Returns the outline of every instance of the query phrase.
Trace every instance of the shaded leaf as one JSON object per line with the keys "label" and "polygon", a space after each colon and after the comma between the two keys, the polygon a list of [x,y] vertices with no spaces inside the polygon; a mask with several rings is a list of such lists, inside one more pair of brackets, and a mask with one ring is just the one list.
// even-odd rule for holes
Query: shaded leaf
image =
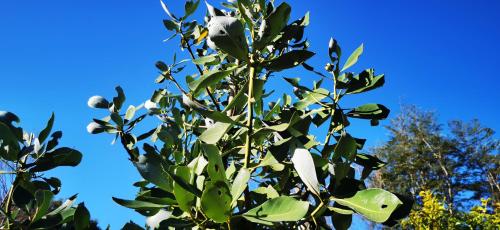
{"label": "shaded leaf", "polygon": [[40,143],[43,143],[46,139],[50,133],[52,129],[54,121],[54,114],[53,112],[48,122],[47,123],[46,127],[39,133],[38,138]]}
{"label": "shaded leaf", "polygon": [[349,111],[346,115],[350,117],[356,118],[367,119],[373,119],[382,120],[388,117],[390,110],[386,107],[380,104],[366,104],[356,108],[353,110]]}
{"label": "shaded leaf", "polygon": [[38,172],[45,171],[61,166],[77,166],[80,162],[82,158],[82,154],[77,150],[65,147],[63,147],[50,152],[48,152],[36,161],[34,166],[29,170],[33,172]]}
{"label": "shaded leaf", "polygon": [[226,184],[222,181],[210,181],[206,183],[204,191],[201,198],[201,207],[204,213],[212,220],[217,223],[221,223],[226,222],[229,218],[231,214],[231,194]]}
{"label": "shaded leaf", "polygon": [[85,230],[89,229],[90,225],[90,214],[86,207],[85,207],[84,203],[80,203],[76,209],[73,217],[74,225],[75,230]]}
{"label": "shaded leaf", "polygon": [[291,51],[286,53],[274,59],[265,62],[265,67],[270,70],[275,71],[280,71],[286,69],[292,68],[301,64],[316,54],[312,52],[307,50],[293,50]]}

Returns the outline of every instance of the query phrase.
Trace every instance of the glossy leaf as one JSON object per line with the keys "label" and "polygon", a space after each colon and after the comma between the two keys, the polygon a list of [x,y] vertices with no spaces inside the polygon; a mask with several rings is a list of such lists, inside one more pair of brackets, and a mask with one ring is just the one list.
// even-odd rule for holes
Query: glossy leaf
{"label": "glossy leaf", "polygon": [[207,44],[213,49],[219,49],[233,57],[240,60],[248,60],[248,47],[245,36],[244,32],[244,28],[241,22],[237,18],[226,16],[213,16],[210,20],[207,26],[209,32],[208,37]]}
{"label": "glossy leaf", "polygon": [[319,187],[319,183],[317,178],[316,173],[314,162],[310,152],[303,148],[296,148],[293,154],[292,161],[293,165],[299,176],[304,183],[311,192],[315,194],[319,197],[320,193]]}
{"label": "glossy leaf", "polygon": [[250,210],[243,214],[243,217],[252,222],[257,223],[268,225],[273,225],[273,222],[297,221],[301,219],[306,215],[309,208],[309,202],[296,200],[297,199],[290,197],[286,196],[282,196],[267,201],[260,205]]}
{"label": "glossy leaf", "polygon": [[227,132],[232,126],[232,124],[231,123],[227,123],[217,122],[202,133],[199,137],[200,140],[208,144],[216,144]]}
{"label": "glossy leaf", "polygon": [[357,192],[353,197],[343,199],[331,198],[336,202],[344,206],[348,207],[352,209],[358,213],[364,216],[368,219],[375,222],[381,223],[386,221],[397,207],[402,204],[396,195],[381,189],[376,188],[372,189],[368,189]]}

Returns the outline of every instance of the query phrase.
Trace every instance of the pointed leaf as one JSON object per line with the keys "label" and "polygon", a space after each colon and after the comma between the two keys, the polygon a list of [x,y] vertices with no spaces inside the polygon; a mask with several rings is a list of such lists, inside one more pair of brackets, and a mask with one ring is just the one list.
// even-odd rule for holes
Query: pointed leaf
{"label": "pointed leaf", "polygon": [[75,230],[85,230],[89,229],[90,225],[90,214],[86,207],[85,207],[84,203],[80,203],[76,209],[73,217],[74,225]]}
{"label": "pointed leaf", "polygon": [[235,178],[232,184],[231,189],[231,193],[233,198],[230,204],[234,204],[236,201],[241,195],[247,186],[251,175],[251,171],[245,168],[241,168]]}
{"label": "pointed leaf", "polygon": [[52,129],[54,121],[54,114],[53,112],[46,126],[40,133],[38,136],[39,142],[42,143],[44,142],[50,133]]}
{"label": "pointed leaf", "polygon": [[362,43],[350,56],[344,65],[341,71],[343,71],[347,69],[353,65],[357,62],[360,56],[363,52],[364,46]]}

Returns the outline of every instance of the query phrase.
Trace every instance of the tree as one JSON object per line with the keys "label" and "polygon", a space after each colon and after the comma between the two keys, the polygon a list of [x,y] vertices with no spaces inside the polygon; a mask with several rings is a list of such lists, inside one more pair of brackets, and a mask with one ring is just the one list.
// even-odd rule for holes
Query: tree
{"label": "tree", "polygon": [[[43,173],[55,168],[63,166],[76,166],[80,163],[82,155],[79,151],[66,147],[57,147],[63,132],[57,131],[50,134],[54,123],[54,113],[50,118],[45,128],[37,134],[25,132],[21,127],[15,126],[21,120],[13,113],[0,110],[0,161],[5,170],[0,171],[0,175],[5,183],[1,189],[8,192],[1,198],[0,217],[0,229],[98,229],[95,221],[90,222],[90,215],[83,202],[75,206],[76,194],[64,202],[56,201],[52,198],[60,192],[62,182],[56,177],[45,177]],[[13,182],[9,186],[8,181]]]}
{"label": "tree", "polygon": [[415,196],[420,191],[432,189],[433,193],[439,197],[444,197],[452,207],[447,210],[451,213],[456,210],[467,208],[472,205],[471,200],[490,196],[495,204],[498,200],[500,189],[498,185],[500,178],[499,170],[500,164],[500,158],[499,154],[500,141],[494,138],[494,130],[483,126],[476,120],[467,123],[460,121],[450,121],[448,130],[444,130],[442,125],[438,123],[434,113],[420,110],[413,106],[404,106],[401,114],[391,121],[391,125],[387,127],[391,134],[388,142],[374,149],[373,153],[388,162],[387,166],[379,171],[372,179],[374,184],[393,191],[411,193]]}
{"label": "tree", "polygon": [[[364,181],[372,171],[381,168],[384,164],[374,156],[358,153],[363,147],[365,139],[353,137],[348,131],[349,119],[367,119],[374,125],[388,116],[390,110],[378,103],[345,108],[340,99],[381,87],[384,83],[384,75],[376,75],[373,69],[367,69],[359,73],[345,71],[355,64],[363,51],[363,44],[341,65],[341,50],[336,40],[331,39],[328,47],[329,59],[325,73],[305,63],[316,53],[308,50],[308,43],[303,33],[309,22],[309,14],[289,23],[291,8],[286,2],[240,0],[223,3],[225,11],[207,4],[207,17],[201,22],[190,19],[198,7],[200,1],[186,1],[184,14],[172,13],[166,4],[161,3],[169,18],[164,21],[165,27],[180,39],[180,47],[188,53],[189,59],[179,61],[175,54],[170,65],[160,61],[156,65],[160,72],[156,82],[161,85],[146,102],[138,106],[125,106],[125,94],[121,87],[116,88],[117,95],[110,100],[100,96],[90,97],[89,107],[102,109],[104,118],[94,119],[87,128],[92,135],[105,132],[114,135],[126,151],[130,160],[144,179],[134,184],[139,191],[135,199],[112,198],[119,204],[135,210],[146,217],[150,228],[189,227],[225,229],[305,228],[309,227],[326,228],[346,229],[350,226],[352,214],[357,213],[372,221],[390,223],[407,215],[412,202],[382,189],[366,188]],[[286,93],[280,98],[276,97],[266,84],[270,78],[275,78],[281,71],[301,67],[306,70],[307,78],[319,77],[310,87],[302,84],[298,78],[283,78],[293,89],[293,96]],[[158,125],[150,129],[139,126],[143,120],[150,117],[157,118]],[[311,126],[328,131],[322,142],[310,131]],[[196,73],[189,73],[184,84],[178,77],[189,63]],[[364,167],[362,176],[355,176],[353,163]],[[124,229],[142,229],[131,221],[125,225]]]}
{"label": "tree", "polygon": [[487,199],[481,198],[481,204],[472,208],[467,212],[462,212],[457,214],[451,215],[447,209],[452,208],[447,204],[446,200],[441,201],[428,190],[419,191],[419,195],[422,200],[422,205],[410,213],[409,217],[401,222],[402,228],[407,229],[423,230],[432,229],[464,229],[462,230],[479,229],[494,230],[500,228],[500,203],[493,203],[493,207],[490,207],[491,199]]}

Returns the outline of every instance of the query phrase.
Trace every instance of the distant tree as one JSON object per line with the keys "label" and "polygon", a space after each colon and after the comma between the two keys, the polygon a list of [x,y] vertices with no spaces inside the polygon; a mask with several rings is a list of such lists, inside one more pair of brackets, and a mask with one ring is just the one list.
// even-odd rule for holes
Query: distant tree
{"label": "distant tree", "polygon": [[418,109],[414,106],[404,106],[400,115],[393,119],[387,129],[392,133],[388,142],[374,149],[373,153],[388,162],[387,166],[378,171],[371,179],[373,184],[389,190],[400,192],[408,192],[414,195],[423,190],[431,189],[435,195],[445,198],[453,208],[446,209],[451,213],[462,208],[471,207],[470,199],[478,199],[482,197],[491,197],[494,202],[498,202],[500,192],[499,181],[499,174],[500,161],[499,150],[500,144],[499,140],[495,139],[493,130],[483,126],[476,119],[470,122],[456,121],[449,122],[449,129],[443,129],[443,125],[438,122],[435,113]]}
{"label": "distant tree", "polygon": [[436,197],[429,190],[419,191],[419,195],[422,205],[418,207],[415,211],[411,212],[408,218],[402,221],[401,225],[403,229],[425,230],[434,229],[449,229],[478,230],[482,229],[487,230],[496,230],[500,229],[500,203],[492,203],[490,199],[480,198],[480,205],[474,206],[470,210],[461,212],[451,215],[448,210],[450,207],[445,200],[441,200]]}

